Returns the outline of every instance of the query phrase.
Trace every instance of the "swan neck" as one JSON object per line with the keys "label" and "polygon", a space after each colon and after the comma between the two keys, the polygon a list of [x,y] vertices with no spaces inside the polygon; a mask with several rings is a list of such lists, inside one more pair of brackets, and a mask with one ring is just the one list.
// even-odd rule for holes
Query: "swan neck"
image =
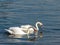
{"label": "swan neck", "polygon": [[38,23],[36,23],[36,29],[39,30],[38,25]]}
{"label": "swan neck", "polygon": [[36,25],[36,29],[39,30],[38,26],[39,24],[41,28],[43,24],[41,22],[37,22]]}

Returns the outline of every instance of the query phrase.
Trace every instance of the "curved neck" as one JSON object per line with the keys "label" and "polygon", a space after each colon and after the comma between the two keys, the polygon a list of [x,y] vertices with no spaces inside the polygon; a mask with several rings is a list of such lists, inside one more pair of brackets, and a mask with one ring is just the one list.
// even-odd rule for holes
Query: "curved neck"
{"label": "curved neck", "polygon": [[41,22],[37,22],[36,25],[36,29],[39,30],[38,25],[42,26],[43,24]]}
{"label": "curved neck", "polygon": [[38,25],[38,23],[36,23],[36,29],[39,30]]}

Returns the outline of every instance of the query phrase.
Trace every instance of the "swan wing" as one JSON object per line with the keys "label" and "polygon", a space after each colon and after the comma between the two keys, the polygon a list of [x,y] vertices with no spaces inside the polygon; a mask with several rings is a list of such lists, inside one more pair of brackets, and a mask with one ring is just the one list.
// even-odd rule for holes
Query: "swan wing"
{"label": "swan wing", "polygon": [[21,28],[26,28],[26,29],[33,26],[29,25],[21,25]]}

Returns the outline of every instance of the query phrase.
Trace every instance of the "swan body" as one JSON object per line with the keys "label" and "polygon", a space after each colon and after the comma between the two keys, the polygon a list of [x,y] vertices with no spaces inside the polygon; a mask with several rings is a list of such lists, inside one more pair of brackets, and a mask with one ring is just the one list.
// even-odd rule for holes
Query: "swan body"
{"label": "swan body", "polygon": [[35,26],[37,27],[35,27],[31,25],[23,25],[19,27],[11,27],[8,29],[4,29],[11,34],[22,34],[20,35],[29,34],[33,34],[35,32],[33,31],[38,31],[39,30],[38,25],[42,26],[43,24],[41,22],[37,22]]}
{"label": "swan body", "polygon": [[27,34],[22,31],[22,28],[16,27],[10,27],[9,29],[5,29],[8,33],[13,34],[20,34],[22,35]]}

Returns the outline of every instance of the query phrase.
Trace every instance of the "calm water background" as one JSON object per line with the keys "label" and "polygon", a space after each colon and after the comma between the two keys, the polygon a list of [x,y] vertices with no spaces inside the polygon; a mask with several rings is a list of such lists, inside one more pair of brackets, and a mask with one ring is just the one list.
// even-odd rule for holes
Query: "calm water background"
{"label": "calm water background", "polygon": [[[0,0],[0,45],[60,45],[60,0]],[[14,26],[19,26],[24,24],[28,24],[35,25],[35,24],[37,21],[41,21],[44,25],[44,29],[42,30],[43,32],[43,38],[39,38],[39,36],[34,42],[33,40],[31,41],[28,39],[24,37],[25,38],[11,38],[4,33],[6,31],[4,29]]]}

